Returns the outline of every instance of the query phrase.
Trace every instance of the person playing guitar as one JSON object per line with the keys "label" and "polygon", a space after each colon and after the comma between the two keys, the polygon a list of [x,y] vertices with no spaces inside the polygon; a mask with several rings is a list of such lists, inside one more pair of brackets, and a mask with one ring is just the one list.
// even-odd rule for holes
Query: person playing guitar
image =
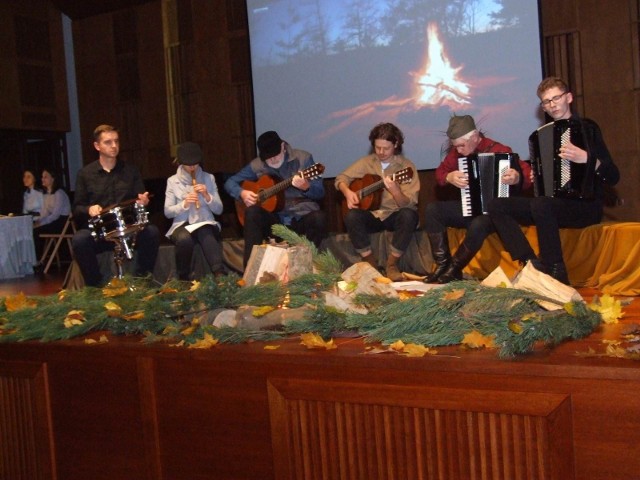
{"label": "person playing guitar", "polygon": [[259,155],[237,173],[228,178],[224,185],[225,191],[236,200],[236,209],[240,223],[244,226],[244,266],[246,267],[254,245],[259,245],[266,239],[272,236],[271,227],[275,224],[284,224],[297,233],[304,235],[319,248],[327,230],[327,222],[326,213],[321,210],[319,203],[324,197],[324,188],[320,176],[325,169],[322,165],[316,164],[311,154],[303,150],[293,148],[274,131],[268,131],[259,136],[257,143]]}
{"label": "person playing guitar", "polygon": [[[386,263],[386,276],[393,281],[401,281],[403,277],[396,263],[409,245],[419,220],[417,207],[420,184],[415,165],[401,154],[404,137],[400,129],[392,123],[380,123],[371,130],[369,137],[372,149],[372,153],[356,161],[335,178],[335,188],[343,194],[345,199],[344,218],[345,226],[356,251],[361,255],[363,260],[378,268],[378,264],[371,247],[370,234],[385,230],[393,231],[391,250]],[[374,198],[379,193],[379,199]]]}

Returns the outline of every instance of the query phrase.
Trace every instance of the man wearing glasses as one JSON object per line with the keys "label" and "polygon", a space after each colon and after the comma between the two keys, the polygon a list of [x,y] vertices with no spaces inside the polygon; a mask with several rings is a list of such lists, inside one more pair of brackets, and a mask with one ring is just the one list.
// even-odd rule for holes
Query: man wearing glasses
{"label": "man wearing glasses", "polygon": [[[593,178],[590,195],[576,196],[537,196],[533,198],[501,198],[493,200],[489,206],[489,214],[504,245],[513,260],[517,260],[523,265],[530,260],[537,269],[549,274],[554,278],[566,284],[570,283],[563,257],[559,232],[559,228],[583,228],[600,222],[603,214],[603,185],[615,185],[619,179],[619,171],[611,157],[599,127],[594,121],[572,114],[571,105],[573,98],[568,86],[560,77],[547,77],[539,84],[537,92],[542,110],[554,121],[572,119],[579,125],[585,149],[580,147],[569,141],[563,142],[558,158],[579,164],[586,164],[586,178]],[[541,258],[537,257],[521,229],[519,225],[536,225]]]}

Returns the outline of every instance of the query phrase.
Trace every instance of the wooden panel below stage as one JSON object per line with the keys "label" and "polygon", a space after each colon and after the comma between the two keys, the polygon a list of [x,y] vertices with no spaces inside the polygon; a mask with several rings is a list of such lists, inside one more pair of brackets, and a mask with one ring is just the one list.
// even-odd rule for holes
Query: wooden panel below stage
{"label": "wooden panel below stage", "polygon": [[265,350],[262,343],[217,346],[209,350],[190,350],[162,345],[142,345],[139,338],[111,337],[108,344],[88,346],[80,340],[51,343],[0,344],[0,479],[124,480],[129,479],[382,479],[586,479],[637,478],[640,462],[633,446],[640,444],[640,370],[632,360],[575,356],[575,351],[602,350],[601,338],[615,335],[616,325],[581,342],[572,342],[513,361],[498,360],[494,351],[464,351],[454,348],[439,349],[439,355],[420,358],[365,354],[361,339],[337,339],[338,350],[310,352],[295,339],[280,342],[277,350]]}

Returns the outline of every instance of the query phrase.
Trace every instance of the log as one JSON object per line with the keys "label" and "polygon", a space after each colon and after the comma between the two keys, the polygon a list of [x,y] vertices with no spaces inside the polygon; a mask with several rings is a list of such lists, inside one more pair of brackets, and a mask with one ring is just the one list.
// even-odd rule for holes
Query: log
{"label": "log", "polygon": [[286,283],[291,279],[297,278],[302,275],[312,273],[313,269],[312,255],[309,247],[304,245],[290,246],[287,244],[281,244],[269,245],[254,245],[251,255],[244,273],[243,278],[245,285],[249,286],[270,281],[279,281]]}

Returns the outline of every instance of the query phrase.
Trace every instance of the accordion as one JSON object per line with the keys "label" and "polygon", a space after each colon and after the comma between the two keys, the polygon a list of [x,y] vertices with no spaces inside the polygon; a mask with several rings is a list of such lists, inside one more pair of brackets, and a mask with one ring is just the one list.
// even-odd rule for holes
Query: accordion
{"label": "accordion", "polygon": [[531,164],[534,175],[534,195],[539,196],[588,199],[593,197],[593,187],[595,171],[595,164],[591,161],[581,164],[560,158],[560,148],[569,142],[580,148],[587,150],[585,137],[581,123],[573,119],[564,119],[546,124],[533,132],[529,138],[529,143]]}
{"label": "accordion", "polygon": [[514,153],[481,153],[458,158],[458,169],[468,175],[468,186],[461,189],[462,215],[467,218],[487,213],[487,208],[490,201],[495,198],[510,197],[510,186],[501,182],[501,178],[505,171],[510,168],[519,169],[519,156]]}

